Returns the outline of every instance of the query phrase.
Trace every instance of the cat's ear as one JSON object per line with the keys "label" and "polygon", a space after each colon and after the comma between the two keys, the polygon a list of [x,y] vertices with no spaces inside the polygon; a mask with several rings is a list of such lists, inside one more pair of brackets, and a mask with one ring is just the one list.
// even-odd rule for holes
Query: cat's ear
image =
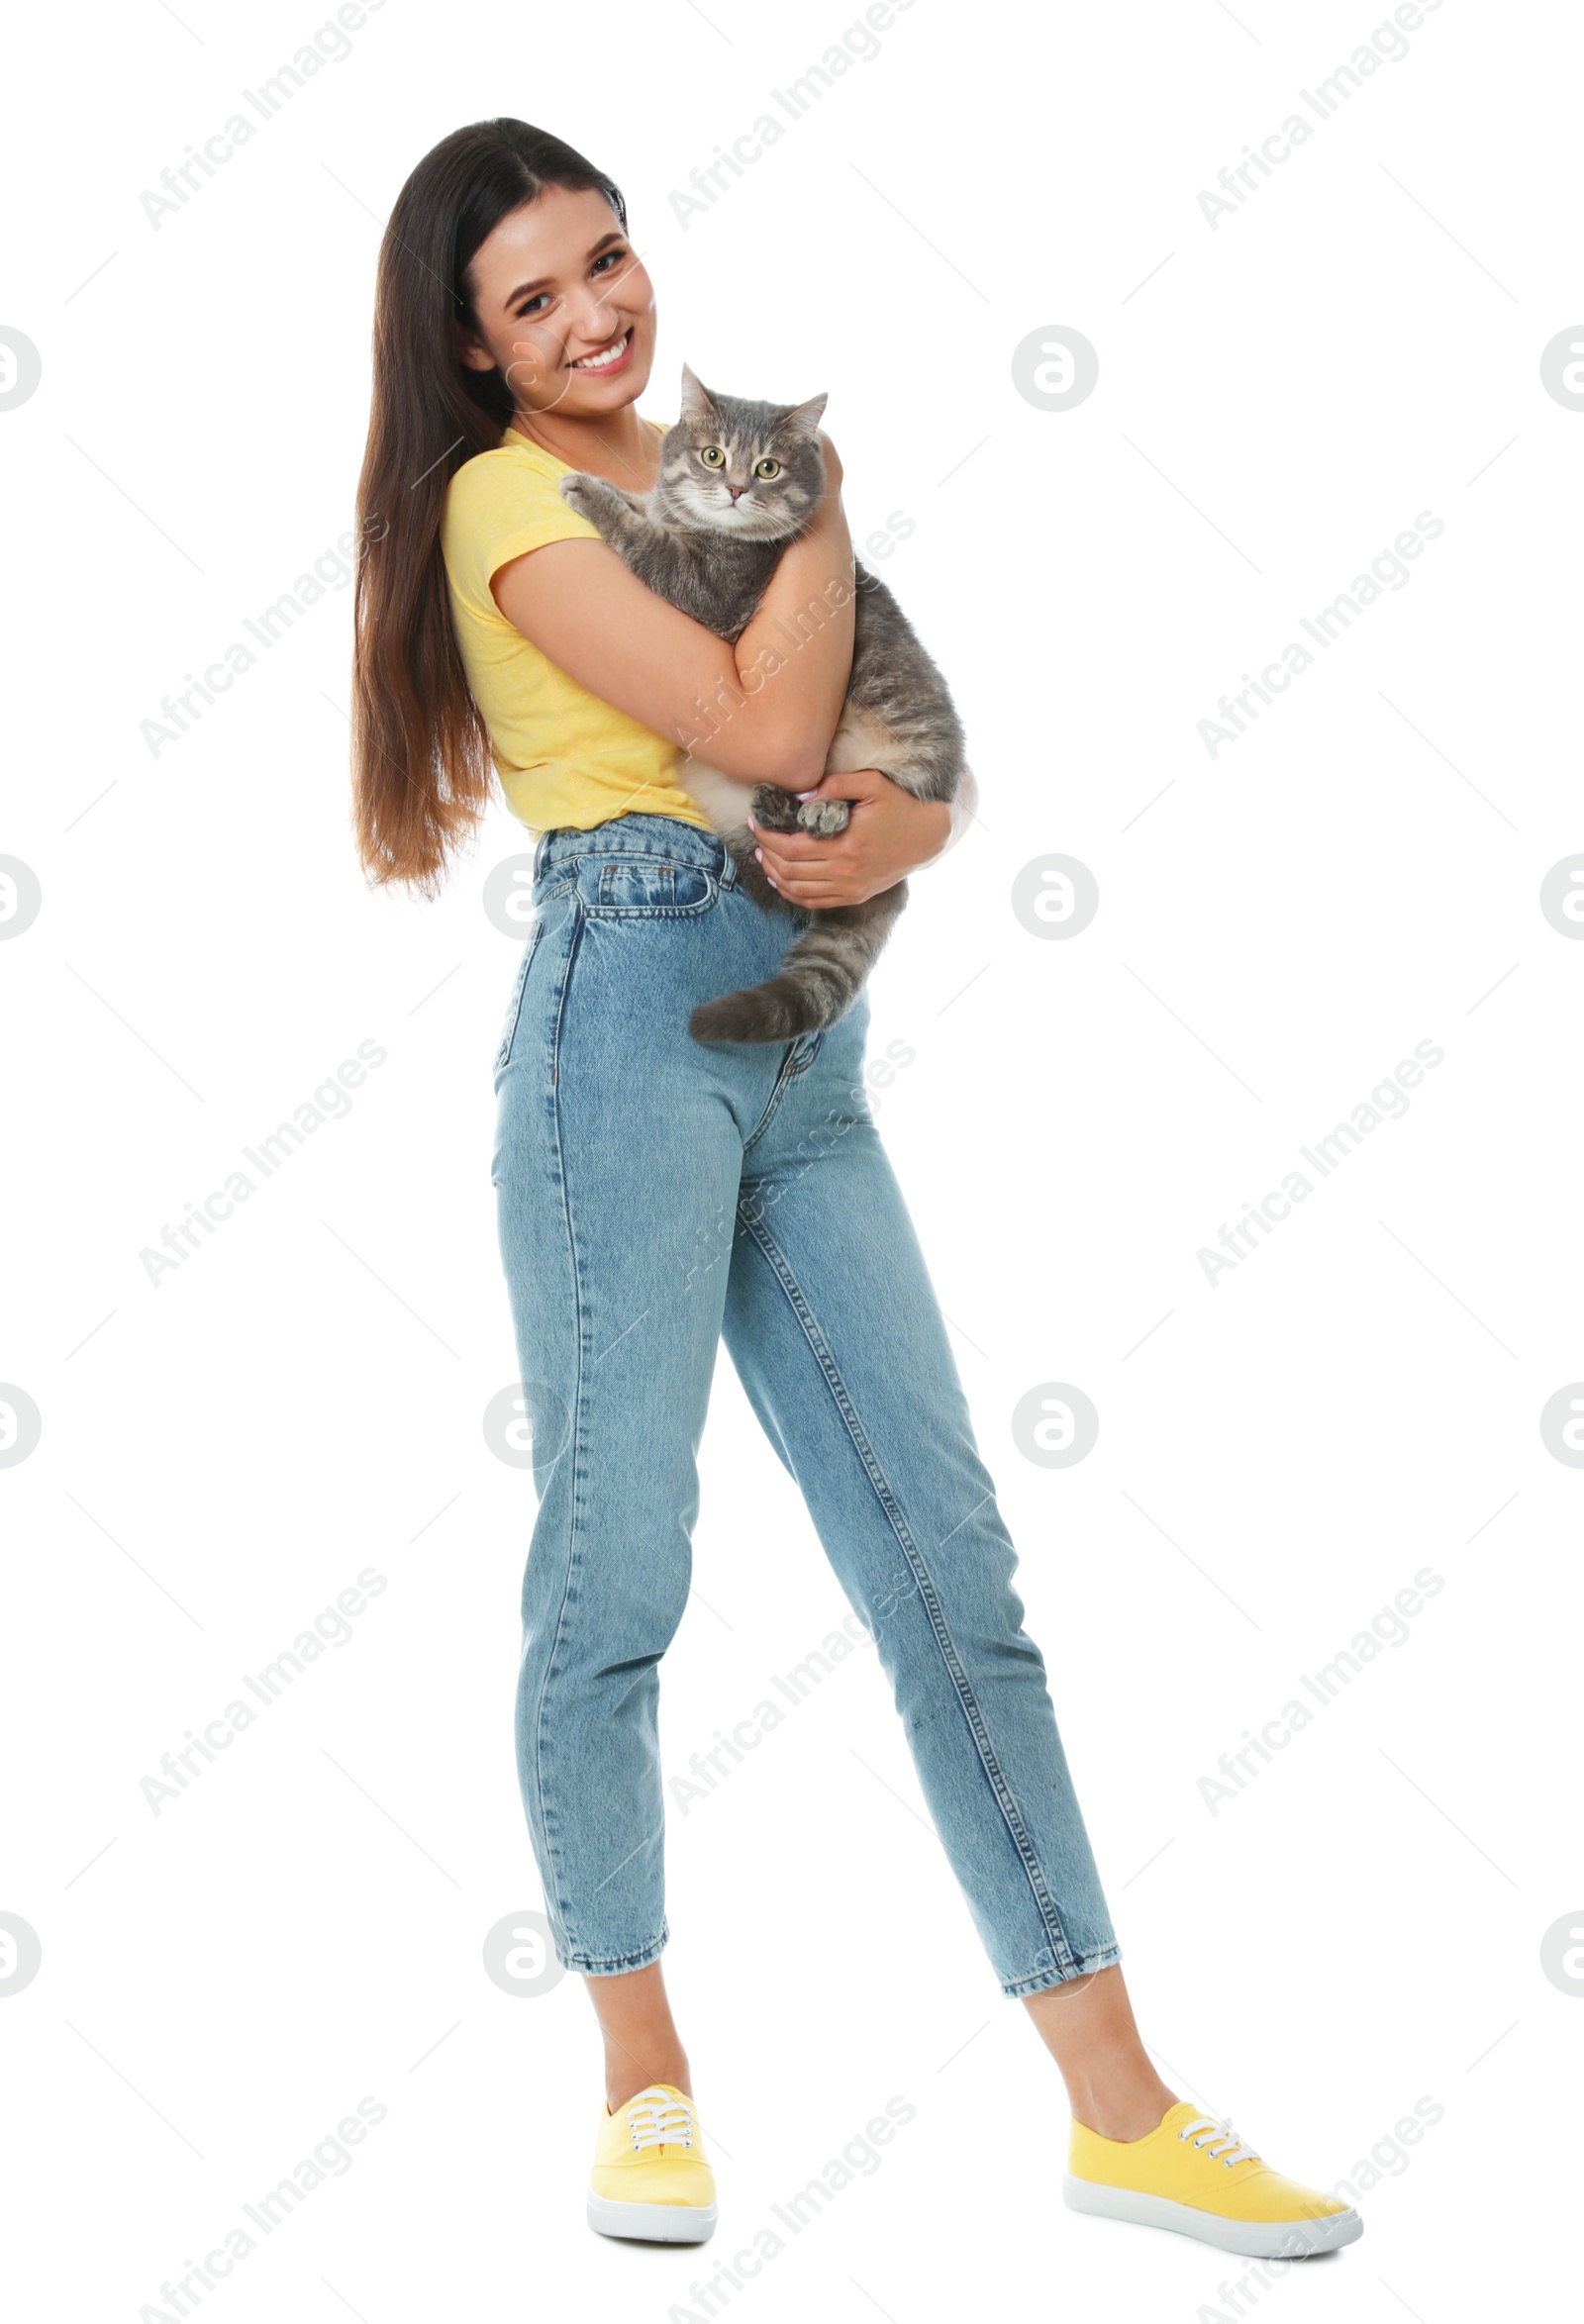
{"label": "cat's ear", "polygon": [[794,434],[803,436],[811,442],[816,439],[820,422],[829,400],[828,391],[790,409],[784,415],[782,425]]}
{"label": "cat's ear", "polygon": [[679,411],[682,419],[692,423],[703,423],[719,417],[709,392],[685,362],[682,367]]}

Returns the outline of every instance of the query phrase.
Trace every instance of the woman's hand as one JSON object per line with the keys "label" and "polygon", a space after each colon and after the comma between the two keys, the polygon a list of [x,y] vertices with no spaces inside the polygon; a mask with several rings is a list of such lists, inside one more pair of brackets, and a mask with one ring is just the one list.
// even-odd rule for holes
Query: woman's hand
{"label": "woman's hand", "polygon": [[761,866],[773,886],[790,904],[820,910],[860,903],[890,888],[943,851],[951,835],[951,809],[944,803],[919,801],[874,768],[825,775],[814,792],[799,796],[845,799],[851,803],[848,827],[832,838],[809,833],[760,830],[753,823]]}

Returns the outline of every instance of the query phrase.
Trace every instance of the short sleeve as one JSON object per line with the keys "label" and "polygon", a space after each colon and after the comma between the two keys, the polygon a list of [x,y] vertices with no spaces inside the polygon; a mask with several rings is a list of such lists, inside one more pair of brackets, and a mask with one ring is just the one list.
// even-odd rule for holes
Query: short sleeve
{"label": "short sleeve", "polygon": [[553,480],[510,448],[485,452],[464,463],[449,483],[442,530],[442,549],[450,585],[463,604],[482,617],[499,616],[489,587],[496,572],[517,557],[559,539],[600,538],[597,529],[567,506]]}

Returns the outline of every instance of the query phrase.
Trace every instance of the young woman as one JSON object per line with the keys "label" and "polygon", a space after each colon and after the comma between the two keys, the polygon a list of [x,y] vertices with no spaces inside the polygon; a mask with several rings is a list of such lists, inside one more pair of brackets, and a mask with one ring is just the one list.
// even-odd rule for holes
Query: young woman
{"label": "young woman", "polygon": [[657,1670],[687,1598],[698,1449],[719,1338],[877,1646],[935,1821],[1005,1993],[1023,2001],[1064,2079],[1073,2116],[1066,2199],[1081,2209],[1175,2228],[1251,2257],[1327,2251],[1362,2231],[1354,2211],[1290,2181],[1161,2082],[1138,2036],[1037,1649],[1023,1628],[1014,1562],[923,1260],[862,1094],[866,999],[826,1031],[778,1046],[702,1047],[686,1031],[694,1004],[771,975],[799,922],[756,906],[677,772],[690,741],[731,779],[850,799],[851,823],[837,839],[762,834],[762,866],[792,908],[840,906],[878,893],[945,850],[954,811],[913,800],[873,770],[821,780],[852,656],[852,555],[832,443],[825,504],[782,556],[761,609],[733,648],[647,591],[557,494],[561,475],[582,469],[642,494],[656,480],[661,429],[637,414],[655,350],[655,301],[614,183],[551,135],[503,119],[462,129],[426,155],[399,195],[379,257],[371,429],[360,488],[354,759],[357,837],[370,878],[433,890],[498,777],[514,813],[537,832],[535,917],[494,1064],[500,1118],[493,1173],[541,1500],[526,1571],[516,1735],[523,1795],[558,1959],[585,1977],[605,2041],[605,2088],[588,2215],[604,2233],[668,2241],[702,2240],[717,2214],[686,2056],[665,1997]]}

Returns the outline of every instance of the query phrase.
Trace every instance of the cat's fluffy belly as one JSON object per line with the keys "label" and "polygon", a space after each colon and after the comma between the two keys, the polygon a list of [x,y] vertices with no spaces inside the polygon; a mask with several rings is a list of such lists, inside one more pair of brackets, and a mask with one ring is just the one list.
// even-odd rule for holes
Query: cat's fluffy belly
{"label": "cat's fluffy belly", "polygon": [[899,750],[894,732],[866,713],[854,710],[849,706],[843,713],[827,756],[825,773],[846,773],[862,768],[872,768],[889,775],[904,754]]}
{"label": "cat's fluffy belly", "polygon": [[696,761],[689,761],[676,777],[709,818],[715,829],[730,840],[745,839],[747,832],[746,819],[752,797],[752,787],[736,781],[717,770]]}

